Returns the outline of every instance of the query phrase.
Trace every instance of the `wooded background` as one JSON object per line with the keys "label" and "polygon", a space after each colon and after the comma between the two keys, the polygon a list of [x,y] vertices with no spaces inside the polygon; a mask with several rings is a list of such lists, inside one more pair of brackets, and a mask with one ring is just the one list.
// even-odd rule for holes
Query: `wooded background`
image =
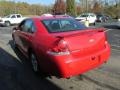
{"label": "wooded background", "polygon": [[55,0],[55,3],[52,5],[33,4],[31,4],[24,2],[18,2],[12,1],[0,0],[0,16],[3,16],[14,13],[19,13],[23,15],[40,15],[45,13],[60,14],[68,14],[74,16],[80,15],[80,14],[85,12],[102,13],[107,14],[113,17],[113,18],[118,17],[120,17],[120,0]]}

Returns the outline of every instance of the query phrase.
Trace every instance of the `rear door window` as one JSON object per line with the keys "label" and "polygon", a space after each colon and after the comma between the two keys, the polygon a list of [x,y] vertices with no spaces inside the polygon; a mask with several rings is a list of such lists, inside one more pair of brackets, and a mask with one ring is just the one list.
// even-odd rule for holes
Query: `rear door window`
{"label": "rear door window", "polygon": [[31,28],[33,22],[31,21],[33,20],[28,19],[26,20],[25,20],[21,23],[19,27],[20,27],[21,31],[25,32],[29,32]]}
{"label": "rear door window", "polygon": [[31,30],[32,21],[30,20],[26,20],[25,24],[24,25],[24,30],[25,32],[29,32],[30,28]]}
{"label": "rear door window", "polygon": [[16,18],[16,15],[12,15],[11,18]]}
{"label": "rear door window", "polygon": [[32,20],[30,19],[26,20],[25,20],[23,24],[22,26],[21,24],[22,30],[22,31],[32,33],[34,33],[36,30],[35,26]]}

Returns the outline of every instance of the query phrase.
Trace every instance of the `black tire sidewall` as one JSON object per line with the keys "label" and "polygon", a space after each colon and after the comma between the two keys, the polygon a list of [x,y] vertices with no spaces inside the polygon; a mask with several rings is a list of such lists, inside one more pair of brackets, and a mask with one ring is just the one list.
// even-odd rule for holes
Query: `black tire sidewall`
{"label": "black tire sidewall", "polygon": [[[38,73],[39,72],[38,63],[36,56],[33,52],[30,52],[29,54],[29,58],[32,69],[35,73]],[[35,57],[37,62],[37,71],[35,71],[32,63],[32,53]]]}
{"label": "black tire sidewall", "polygon": [[10,26],[10,22],[9,21],[5,21],[5,26],[8,26],[6,27]]}

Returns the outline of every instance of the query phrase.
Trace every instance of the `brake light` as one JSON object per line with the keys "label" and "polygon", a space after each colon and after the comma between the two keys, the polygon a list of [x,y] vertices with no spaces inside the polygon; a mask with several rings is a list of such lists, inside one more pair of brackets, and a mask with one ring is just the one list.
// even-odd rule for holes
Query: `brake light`
{"label": "brake light", "polygon": [[58,41],[55,46],[51,49],[47,51],[48,54],[55,55],[69,55],[70,53],[68,48],[67,43],[66,41],[62,39],[63,40]]}

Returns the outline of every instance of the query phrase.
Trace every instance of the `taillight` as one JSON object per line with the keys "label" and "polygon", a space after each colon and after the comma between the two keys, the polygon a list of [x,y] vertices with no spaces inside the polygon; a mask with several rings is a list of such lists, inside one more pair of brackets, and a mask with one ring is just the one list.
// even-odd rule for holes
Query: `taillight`
{"label": "taillight", "polygon": [[68,48],[67,43],[66,41],[62,39],[63,40],[58,41],[55,46],[54,46],[49,50],[47,52],[48,54],[55,55],[69,55],[70,53]]}

